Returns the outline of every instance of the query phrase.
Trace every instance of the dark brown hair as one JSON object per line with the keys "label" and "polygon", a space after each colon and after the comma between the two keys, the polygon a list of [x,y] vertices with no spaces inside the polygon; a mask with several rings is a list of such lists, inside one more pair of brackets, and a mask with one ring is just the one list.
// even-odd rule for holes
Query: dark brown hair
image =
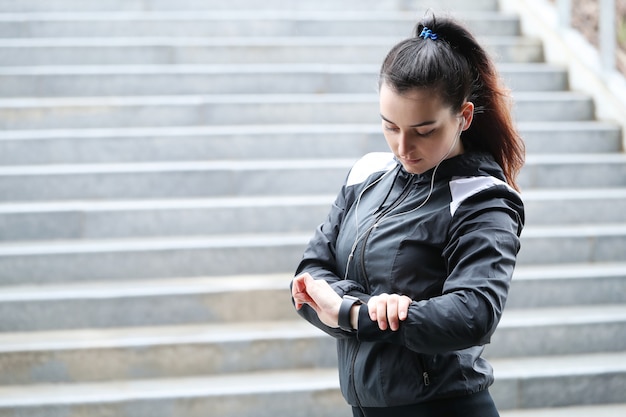
{"label": "dark brown hair", "polygon": [[[501,80],[491,59],[469,31],[451,18],[438,18],[430,16],[415,26],[414,36],[399,43],[392,48],[385,59],[380,70],[379,85],[384,84],[401,94],[414,89],[426,88],[439,95],[445,104],[449,105],[453,111],[460,111],[466,101],[472,101],[475,107],[473,123],[461,136],[466,149],[489,152],[501,167],[508,183],[519,191],[515,180],[524,163],[525,153],[524,144],[515,127],[512,116],[512,104],[510,93]],[[437,39],[419,37],[425,27],[437,35]]]}

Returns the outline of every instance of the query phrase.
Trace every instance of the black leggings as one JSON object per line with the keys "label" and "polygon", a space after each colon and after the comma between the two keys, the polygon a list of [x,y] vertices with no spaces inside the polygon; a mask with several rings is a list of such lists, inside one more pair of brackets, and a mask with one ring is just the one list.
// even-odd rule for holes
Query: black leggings
{"label": "black leggings", "polygon": [[353,407],[353,416],[356,417],[462,417],[500,417],[492,398],[487,389],[480,392],[470,395],[436,400],[423,403],[405,406],[378,408],[363,408]]}

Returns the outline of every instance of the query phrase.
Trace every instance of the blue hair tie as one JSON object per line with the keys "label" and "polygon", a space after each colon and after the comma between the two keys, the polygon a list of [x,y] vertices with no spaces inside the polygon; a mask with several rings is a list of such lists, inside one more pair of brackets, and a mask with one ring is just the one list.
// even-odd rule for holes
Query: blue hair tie
{"label": "blue hair tie", "polygon": [[436,40],[438,39],[438,35],[426,27],[425,26],[419,36],[421,38],[427,39],[429,38],[432,40]]}

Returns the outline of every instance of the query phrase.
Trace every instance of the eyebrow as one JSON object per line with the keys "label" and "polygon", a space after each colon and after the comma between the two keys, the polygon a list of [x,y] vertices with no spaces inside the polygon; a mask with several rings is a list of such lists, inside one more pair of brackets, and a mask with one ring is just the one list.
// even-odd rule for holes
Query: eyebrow
{"label": "eyebrow", "polygon": [[[434,120],[429,120],[431,121],[426,121],[416,124],[409,126],[410,127],[418,127],[435,124],[437,122]],[[380,115],[383,120],[387,122],[395,125],[395,123],[391,121],[381,114],[382,115]]]}

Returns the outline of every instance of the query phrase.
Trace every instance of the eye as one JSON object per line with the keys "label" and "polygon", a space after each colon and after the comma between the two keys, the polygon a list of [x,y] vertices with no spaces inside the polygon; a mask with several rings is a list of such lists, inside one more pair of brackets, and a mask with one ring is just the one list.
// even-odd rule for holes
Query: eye
{"label": "eye", "polygon": [[384,127],[385,130],[390,132],[394,132],[394,133],[399,131],[399,128],[395,126],[391,125],[389,125],[385,124]]}
{"label": "eye", "polygon": [[431,129],[431,130],[424,132],[420,132],[416,130],[416,134],[421,137],[427,137],[431,136],[435,133],[436,129]]}

